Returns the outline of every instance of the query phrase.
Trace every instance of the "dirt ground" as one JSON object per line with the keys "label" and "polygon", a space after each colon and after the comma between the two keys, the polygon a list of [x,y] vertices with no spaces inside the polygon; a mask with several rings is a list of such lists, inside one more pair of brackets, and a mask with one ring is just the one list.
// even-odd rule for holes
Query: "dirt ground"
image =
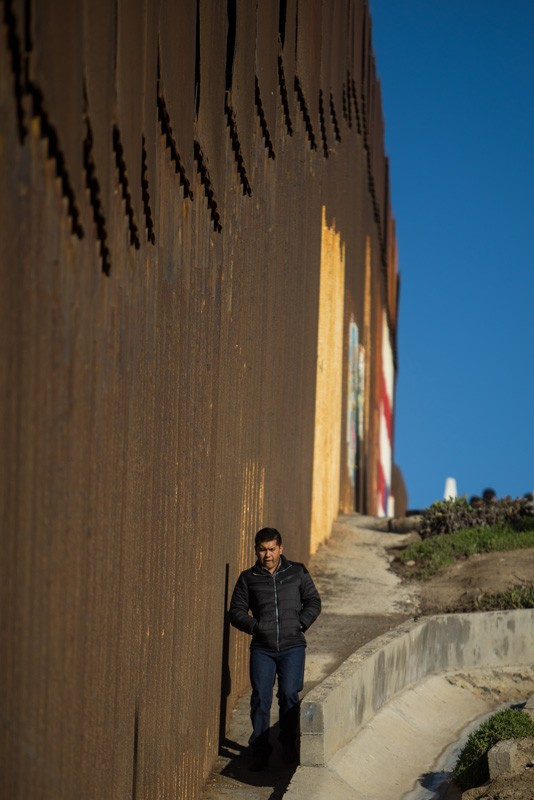
{"label": "dirt ground", "polygon": [[[420,598],[420,610],[422,614],[429,614],[459,612],[472,609],[471,602],[481,595],[506,591],[516,586],[532,584],[534,580],[534,548],[514,551],[479,554],[455,563],[427,581],[416,583]],[[405,580],[410,579],[410,567],[402,566],[394,560],[390,567]],[[401,548],[395,547],[389,551],[392,556],[397,555]]]}

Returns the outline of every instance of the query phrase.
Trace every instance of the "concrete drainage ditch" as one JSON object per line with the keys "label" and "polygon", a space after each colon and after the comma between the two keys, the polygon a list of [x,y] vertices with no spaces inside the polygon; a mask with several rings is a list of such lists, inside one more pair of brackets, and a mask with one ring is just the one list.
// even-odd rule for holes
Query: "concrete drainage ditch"
{"label": "concrete drainage ditch", "polygon": [[406,793],[400,800],[456,800],[460,795],[450,789],[452,781],[454,768],[460,754],[466,743],[469,736],[473,732],[494,713],[510,706],[510,703],[503,703],[469,723],[461,732],[458,738],[446,747],[428,773],[420,777],[417,781],[415,788]]}
{"label": "concrete drainage ditch", "polygon": [[[439,615],[405,623],[360,649],[304,698],[301,709],[301,765],[293,777],[285,796],[316,800],[398,800],[405,795],[413,800],[440,796],[440,774],[448,769],[442,759],[452,754],[451,743],[456,743],[469,726],[493,712],[506,698],[501,690],[493,691],[476,678],[477,671],[505,676],[514,684],[513,675],[518,676],[510,702],[520,700],[534,690],[534,610]],[[412,793],[417,780],[419,795]]]}

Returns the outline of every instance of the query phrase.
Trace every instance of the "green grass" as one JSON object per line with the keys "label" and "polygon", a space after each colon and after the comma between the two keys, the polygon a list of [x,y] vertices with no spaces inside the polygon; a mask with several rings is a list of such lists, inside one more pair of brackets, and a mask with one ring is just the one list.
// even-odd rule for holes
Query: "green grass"
{"label": "green grass", "polygon": [[502,525],[489,528],[473,528],[433,537],[411,544],[401,554],[400,559],[405,562],[412,560],[417,562],[410,576],[425,581],[440,570],[458,560],[463,559],[478,553],[498,551],[508,551],[534,547],[534,525],[529,522],[524,529],[517,529]]}
{"label": "green grass", "polygon": [[515,709],[508,708],[493,715],[470,735],[458,759],[453,773],[455,782],[463,789],[471,788],[482,785],[489,777],[487,758],[487,753],[497,742],[508,739],[534,737],[534,721],[522,711]]}
{"label": "green grass", "polygon": [[516,586],[506,591],[489,594],[482,594],[470,603],[470,610],[477,611],[486,611],[508,609],[530,609],[534,608],[534,583],[526,586]]}

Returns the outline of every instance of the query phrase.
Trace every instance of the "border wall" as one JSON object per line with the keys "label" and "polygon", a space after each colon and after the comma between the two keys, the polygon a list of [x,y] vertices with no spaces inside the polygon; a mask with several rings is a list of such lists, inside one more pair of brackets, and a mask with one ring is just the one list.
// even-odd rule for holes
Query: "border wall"
{"label": "border wall", "polygon": [[226,604],[237,574],[252,561],[252,534],[264,524],[280,528],[290,557],[304,561],[328,535],[337,512],[385,513],[391,507],[392,439],[398,278],[380,95],[372,48],[369,10],[361,0],[180,0],[4,0],[0,5],[0,461],[1,558],[0,574],[0,795],[15,800],[195,798],[217,753],[228,713],[247,680],[247,641],[227,628]]}

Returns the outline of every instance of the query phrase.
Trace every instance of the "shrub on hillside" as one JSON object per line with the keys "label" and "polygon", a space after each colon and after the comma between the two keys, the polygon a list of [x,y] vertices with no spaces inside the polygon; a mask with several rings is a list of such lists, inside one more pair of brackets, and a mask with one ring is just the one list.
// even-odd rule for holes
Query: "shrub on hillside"
{"label": "shrub on hillside", "polygon": [[504,498],[475,506],[470,505],[466,497],[443,501],[437,501],[423,511],[420,534],[423,539],[475,527],[481,528],[499,525],[516,525],[525,517],[525,502],[521,499]]}
{"label": "shrub on hillside", "polygon": [[519,530],[515,527],[499,525],[491,527],[463,529],[446,535],[432,536],[420,541],[413,542],[407,546],[399,556],[400,560],[406,563],[414,562],[411,566],[416,567],[409,572],[411,578],[426,580],[440,570],[456,561],[466,559],[478,553],[488,553],[498,551],[510,551],[526,548],[534,548],[534,529]]}
{"label": "shrub on hillside", "polygon": [[508,708],[495,714],[486,721],[473,733],[469,737],[458,759],[453,775],[455,781],[462,789],[467,789],[482,785],[489,777],[487,753],[497,742],[508,739],[534,737],[534,720],[520,710]]}
{"label": "shrub on hillside", "polygon": [[509,609],[534,609],[534,583],[525,586],[521,585],[515,586],[505,591],[491,594],[482,594],[468,602],[463,610],[468,611],[485,611]]}
{"label": "shrub on hillside", "polygon": [[525,521],[521,521],[521,525],[508,526],[504,525],[463,529],[446,535],[430,536],[421,541],[412,542],[399,554],[399,559],[405,563],[411,562],[410,578],[414,579],[425,580],[455,561],[466,559],[476,554],[499,551],[506,552],[526,548],[534,548],[534,520],[531,520],[530,525],[524,525]]}

